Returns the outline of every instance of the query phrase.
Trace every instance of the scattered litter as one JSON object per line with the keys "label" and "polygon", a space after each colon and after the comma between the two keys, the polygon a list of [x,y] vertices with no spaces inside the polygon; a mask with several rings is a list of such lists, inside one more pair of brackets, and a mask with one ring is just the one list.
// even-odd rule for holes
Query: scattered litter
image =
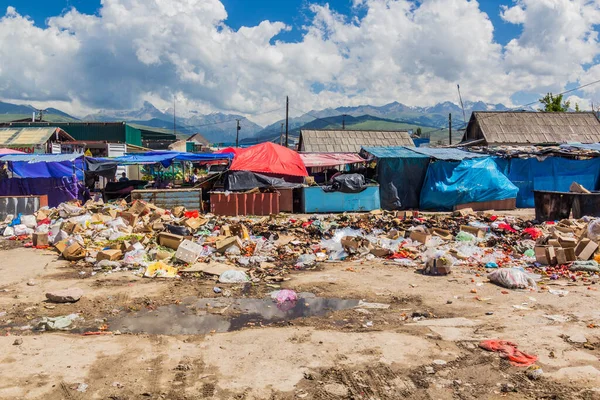
{"label": "scattered litter", "polygon": [[219,282],[222,283],[242,283],[247,282],[250,280],[249,278],[244,272],[235,270],[230,270],[223,272],[219,277]]}
{"label": "scattered litter", "polygon": [[498,352],[502,358],[506,358],[515,366],[525,367],[534,364],[537,360],[537,356],[526,354],[517,349],[517,345],[511,342],[502,340],[485,340],[480,343],[479,346],[487,351]]}
{"label": "scattered litter", "polygon": [[79,318],[79,314],[70,314],[70,315],[55,317],[44,317],[38,322],[37,327],[38,330],[46,331],[61,330],[68,330],[71,325],[75,320]]}
{"label": "scattered litter", "polygon": [[525,289],[529,288],[536,289],[536,284],[533,278],[528,274],[522,270],[517,268],[502,268],[489,273],[488,278],[491,282],[503,287],[511,289]]}

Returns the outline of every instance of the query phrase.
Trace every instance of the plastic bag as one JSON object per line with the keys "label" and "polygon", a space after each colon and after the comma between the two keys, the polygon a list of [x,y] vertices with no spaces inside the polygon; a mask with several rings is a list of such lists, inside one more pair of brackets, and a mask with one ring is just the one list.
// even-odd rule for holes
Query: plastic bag
{"label": "plastic bag", "polygon": [[593,241],[597,241],[600,240],[600,219],[595,219],[589,223],[587,233],[588,238]]}
{"label": "plastic bag", "polygon": [[21,218],[22,214],[20,213],[16,216],[18,217],[13,218],[10,224],[9,223],[9,227],[13,227],[17,225],[21,224]]}
{"label": "plastic bag", "polygon": [[523,270],[516,268],[502,268],[488,274],[488,278],[491,282],[503,287],[511,289],[523,289],[532,288],[536,290],[537,286],[534,279]]}
{"label": "plastic bag", "polygon": [[66,218],[83,214],[87,211],[85,210],[87,209],[79,207],[69,203],[62,203],[56,208],[59,210],[59,214],[62,218]]}
{"label": "plastic bag", "polygon": [[456,235],[456,240],[460,242],[473,242],[477,240],[477,238],[473,235],[467,232],[461,231]]}
{"label": "plastic bag", "polygon": [[294,302],[298,300],[298,296],[296,292],[292,290],[287,289],[283,289],[281,290],[275,291],[271,293],[271,298],[280,304],[288,301],[290,302]]}
{"label": "plastic bag", "polygon": [[122,261],[124,265],[144,265],[144,267],[147,263],[145,260],[146,254],[145,250],[133,250],[126,253],[125,254]]}
{"label": "plastic bag", "polygon": [[14,228],[9,226],[8,228],[7,226],[3,233],[3,236],[6,237],[14,236]]}
{"label": "plastic bag", "polygon": [[249,281],[249,277],[243,271],[231,270],[227,270],[229,271],[224,271],[219,277],[219,282],[222,283],[242,283],[247,282]]}
{"label": "plastic bag", "polygon": [[190,236],[191,234],[188,228],[180,226],[172,225],[168,224],[164,226],[168,232],[172,234],[183,236]]}
{"label": "plastic bag", "polygon": [[22,224],[29,228],[35,228],[37,225],[36,217],[33,215],[23,215],[25,216],[21,216],[21,224]]}
{"label": "plastic bag", "polygon": [[34,232],[33,229],[29,228],[23,224],[19,224],[14,226],[14,234],[17,236],[27,235],[31,235]]}
{"label": "plastic bag", "polygon": [[600,272],[600,267],[597,261],[593,260],[589,260],[591,261],[576,261],[571,265],[569,269],[572,271],[579,271],[596,272]]}
{"label": "plastic bag", "polygon": [[316,256],[313,254],[303,254],[298,257],[298,258],[295,265],[296,267],[300,268],[312,265],[316,262]]}

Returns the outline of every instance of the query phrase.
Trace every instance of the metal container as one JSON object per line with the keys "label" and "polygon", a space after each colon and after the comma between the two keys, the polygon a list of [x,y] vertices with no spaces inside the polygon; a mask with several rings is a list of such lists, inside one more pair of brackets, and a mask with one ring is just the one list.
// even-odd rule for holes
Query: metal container
{"label": "metal container", "polygon": [[589,216],[596,217],[600,216],[600,193],[578,193],[574,195],[574,201],[572,206],[573,218],[578,219],[584,216]]}
{"label": "metal container", "polygon": [[305,213],[325,213],[348,212],[362,212],[380,209],[380,198],[379,185],[373,185],[367,187],[364,191],[357,193],[327,192],[323,191],[321,187],[307,187],[302,189],[302,211]]}
{"label": "metal container", "polygon": [[569,218],[574,200],[577,194],[568,192],[542,191],[534,191],[534,196],[536,220],[540,222],[559,220]]}
{"label": "metal container", "polygon": [[279,200],[279,211],[281,212],[292,213],[294,210],[293,193],[293,189],[277,189],[280,195]]}
{"label": "metal container", "polygon": [[261,216],[275,214],[279,214],[279,193],[228,193],[227,195],[219,192],[210,193],[211,208],[211,212],[216,215],[228,216],[249,215],[259,215]]}
{"label": "metal container", "polygon": [[189,210],[198,210],[203,211],[202,194],[202,189],[191,188],[189,189],[155,189],[133,190],[131,193],[131,197],[132,201],[137,200],[141,200],[152,203],[161,208],[170,209],[176,206],[183,206]]}

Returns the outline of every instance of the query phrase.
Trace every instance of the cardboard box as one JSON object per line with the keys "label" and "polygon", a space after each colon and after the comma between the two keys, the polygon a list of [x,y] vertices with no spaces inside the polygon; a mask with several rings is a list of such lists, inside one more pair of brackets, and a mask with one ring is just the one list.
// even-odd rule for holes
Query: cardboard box
{"label": "cardboard box", "polygon": [[583,261],[587,261],[593,256],[595,252],[598,247],[597,243],[586,238],[581,240],[580,241],[575,249],[575,253],[578,259]]}
{"label": "cardboard box", "polygon": [[396,229],[391,229],[388,233],[387,238],[392,240],[396,240],[400,238],[400,237],[404,237],[405,233],[405,231],[400,231]]}
{"label": "cardboard box", "polygon": [[546,249],[547,258],[548,262],[550,265],[554,265],[557,264],[557,258],[555,248],[552,246],[548,246]]}
{"label": "cardboard box", "polygon": [[370,253],[377,257],[382,257],[382,258],[386,257],[391,254],[392,254],[391,250],[387,249],[385,249],[379,246],[376,246],[370,250]]}
{"label": "cardboard box", "polygon": [[571,237],[559,236],[558,238],[558,242],[559,242],[561,247],[566,248],[575,248],[577,245],[577,241],[575,238]]}
{"label": "cardboard box", "polygon": [[566,257],[565,250],[562,248],[557,248],[556,251],[557,264],[562,265],[567,263],[568,262]]}
{"label": "cardboard box", "polygon": [[347,236],[341,239],[341,243],[344,249],[350,253],[356,253],[359,249],[363,248],[367,250],[371,250],[372,246],[370,242],[363,238]]}
{"label": "cardboard box", "polygon": [[86,257],[86,250],[80,245],[77,242],[72,244],[68,247],[62,252],[62,255],[66,260],[71,261],[77,261],[82,259]]}
{"label": "cardboard box", "polygon": [[243,248],[243,244],[240,238],[236,236],[230,236],[218,241],[215,243],[217,251],[221,253],[223,253],[230,247],[235,245],[236,246],[241,249]]}
{"label": "cardboard box", "polygon": [[65,221],[61,224],[61,228],[60,229],[64,231],[68,234],[71,235],[73,232],[75,228],[76,224],[70,221]]}
{"label": "cardboard box", "polygon": [[106,260],[113,261],[119,260],[122,256],[123,254],[120,250],[112,249],[108,249],[110,250],[105,250],[101,251],[97,254],[96,259],[98,261]]}
{"label": "cardboard box", "polygon": [[454,238],[453,237],[452,233],[448,230],[438,228],[434,228],[433,231],[433,235],[438,236],[445,240],[451,240]]}
{"label": "cardboard box", "polygon": [[182,241],[185,240],[183,236],[173,234],[165,232],[161,232],[157,237],[157,241],[159,245],[173,249],[177,250]]}
{"label": "cardboard box", "polygon": [[481,229],[480,228],[466,225],[461,225],[460,227],[460,231],[466,232],[471,234],[478,238],[484,238],[485,236],[485,232]]}
{"label": "cardboard box", "polygon": [[575,252],[575,248],[563,248],[567,262],[572,262],[577,260],[577,258]]}
{"label": "cardboard box", "polygon": [[54,244],[54,246],[59,253],[60,254],[61,254],[65,251],[68,246],[68,239],[64,239],[64,240],[58,242]]}
{"label": "cardboard box", "polygon": [[548,259],[547,250],[546,252],[547,246],[535,246],[534,250],[536,259],[536,263],[537,262],[543,265],[548,265],[550,264],[550,260]]}
{"label": "cardboard box", "polygon": [[198,260],[199,256],[203,249],[202,246],[189,240],[184,240],[180,245],[177,250],[175,257],[180,260],[189,264],[194,263]]}
{"label": "cardboard box", "polygon": [[134,214],[141,215],[148,213],[150,209],[147,205],[147,204],[142,201],[138,200],[136,200],[129,209],[129,212]]}
{"label": "cardboard box", "polygon": [[250,239],[250,235],[248,230],[246,226],[242,224],[235,224],[230,227],[231,234],[235,235],[241,238],[241,239],[246,240]]}
{"label": "cardboard box", "polygon": [[36,214],[36,221],[38,222],[48,218],[49,211],[47,209],[46,211],[42,210],[38,210]]}
{"label": "cardboard box", "polygon": [[174,255],[168,251],[164,250],[158,250],[155,256],[156,260],[163,260],[171,258]]}
{"label": "cardboard box", "polygon": [[33,239],[33,246],[48,246],[49,244],[48,233],[33,233],[32,237]]}
{"label": "cardboard box", "polygon": [[205,223],[206,225],[207,220],[202,218],[188,218],[184,223],[185,226],[192,230],[197,230],[201,225],[202,227]]}
{"label": "cardboard box", "polygon": [[121,218],[125,221],[131,226],[133,227],[137,224],[138,220],[138,215],[130,212],[122,212],[121,214]]}
{"label": "cardboard box", "polygon": [[175,217],[179,218],[180,217],[184,214],[185,210],[185,207],[181,206],[177,206],[172,209],[172,213]]}
{"label": "cardboard box", "polygon": [[560,242],[556,239],[551,239],[549,240],[548,241],[548,245],[551,246],[557,247],[561,247],[561,246]]}
{"label": "cardboard box", "polygon": [[424,244],[429,240],[432,238],[431,234],[422,232],[421,231],[413,230],[415,231],[411,231],[410,238],[411,240],[419,242]]}
{"label": "cardboard box", "polygon": [[474,210],[471,208],[464,208],[462,209],[461,209],[454,211],[453,215],[455,216],[459,216],[464,217],[469,215],[474,214]]}
{"label": "cardboard box", "polygon": [[108,215],[112,218],[110,219],[116,219],[118,215],[118,211],[115,209],[109,209],[108,211]]}

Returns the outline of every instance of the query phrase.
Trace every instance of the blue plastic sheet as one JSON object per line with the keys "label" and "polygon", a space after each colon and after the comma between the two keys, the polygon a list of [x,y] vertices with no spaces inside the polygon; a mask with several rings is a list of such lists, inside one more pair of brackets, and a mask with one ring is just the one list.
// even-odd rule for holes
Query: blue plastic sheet
{"label": "blue plastic sheet", "polygon": [[493,159],[488,157],[480,159],[466,159],[460,162],[437,161],[430,164],[427,173],[421,192],[421,209],[450,211],[457,205],[474,202],[480,202],[502,200],[516,197],[519,190],[498,168]]}
{"label": "blue plastic sheet", "polygon": [[112,159],[120,165],[156,164],[157,163],[161,163],[164,167],[168,167],[175,161],[183,161],[198,162],[216,160],[228,160],[233,158],[233,153],[222,153],[218,154],[214,153],[190,153],[166,151],[152,151],[154,152],[140,153],[134,153]]}
{"label": "blue plastic sheet", "polygon": [[57,207],[60,203],[76,199],[83,200],[83,187],[82,182],[76,180],[71,177],[64,177],[60,178],[18,178],[0,179],[0,196],[17,196],[40,195],[48,195],[48,205],[51,207]]}
{"label": "blue plastic sheet", "polygon": [[585,160],[574,160],[558,157],[549,157],[541,161],[535,158],[522,159],[518,158],[506,159],[496,158],[495,161],[501,171],[509,178],[511,182],[519,188],[516,205],[520,208],[534,208],[533,190],[556,191],[569,191],[570,185],[574,182],[578,182],[589,190],[595,190],[599,189],[600,169],[600,158]]}
{"label": "blue plastic sheet", "polygon": [[52,178],[71,177],[73,174],[73,162],[75,165],[75,170],[78,180],[83,180],[83,174],[84,162],[83,158],[79,158],[73,161],[53,162],[38,162],[34,163],[26,162],[8,162],[9,168],[16,176],[27,178]]}

